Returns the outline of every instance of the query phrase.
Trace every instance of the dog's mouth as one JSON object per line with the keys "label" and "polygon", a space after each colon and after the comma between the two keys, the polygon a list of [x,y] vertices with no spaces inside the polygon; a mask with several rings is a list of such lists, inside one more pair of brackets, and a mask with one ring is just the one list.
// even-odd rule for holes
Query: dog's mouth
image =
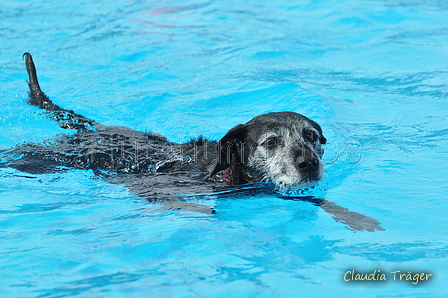
{"label": "dog's mouth", "polygon": [[307,178],[299,182],[290,182],[282,180],[275,182],[276,185],[282,189],[286,190],[297,189],[304,189],[309,188],[315,185],[320,180],[316,180]]}
{"label": "dog's mouth", "polygon": [[284,175],[278,175],[277,177],[273,177],[272,181],[279,187],[284,190],[299,189],[304,189],[309,188],[317,184],[321,180],[323,175],[322,170],[317,171],[313,171],[312,173],[305,174],[301,173],[293,177]]}

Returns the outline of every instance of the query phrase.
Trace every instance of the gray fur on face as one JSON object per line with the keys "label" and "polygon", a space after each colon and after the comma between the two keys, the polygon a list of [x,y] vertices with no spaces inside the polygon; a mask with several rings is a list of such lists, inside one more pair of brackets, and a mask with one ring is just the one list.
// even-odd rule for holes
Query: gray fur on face
{"label": "gray fur on face", "polygon": [[323,165],[321,160],[323,153],[322,145],[327,141],[322,134],[322,130],[318,124],[302,115],[291,112],[277,112],[258,116],[247,123],[239,125],[229,131],[220,142],[222,147],[222,159],[226,158],[226,165],[232,169],[237,178],[246,182],[272,182],[283,189],[296,188],[305,188],[313,185],[323,177]]}
{"label": "gray fur on face", "polygon": [[[259,138],[257,145],[253,147],[251,154],[248,159],[248,167],[262,177],[262,181],[271,181],[282,188],[306,188],[312,186],[316,181],[321,179],[323,171],[322,163],[319,157],[313,152],[314,146],[306,144],[308,143],[299,132],[298,130],[292,130],[282,127],[275,131],[269,131]],[[305,171],[299,165],[303,167],[315,167],[309,171]]]}

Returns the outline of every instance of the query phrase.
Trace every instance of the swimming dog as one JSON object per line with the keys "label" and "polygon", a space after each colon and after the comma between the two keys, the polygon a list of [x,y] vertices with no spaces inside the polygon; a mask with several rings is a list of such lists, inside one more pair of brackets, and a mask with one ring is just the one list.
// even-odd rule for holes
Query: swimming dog
{"label": "swimming dog", "polygon": [[[59,123],[60,128],[77,130],[75,134],[65,135],[52,142],[41,144],[26,144],[9,151],[11,158],[7,165],[26,173],[36,174],[57,171],[67,167],[92,170],[110,183],[126,185],[133,193],[153,201],[160,199],[172,209],[185,209],[211,213],[197,204],[180,203],[175,197],[181,194],[199,194],[227,189],[226,187],[258,182],[267,182],[280,189],[298,189],[311,187],[321,179],[323,174],[322,158],[324,150],[321,146],[327,142],[320,126],[313,120],[294,112],[274,112],[257,116],[246,123],[237,125],[231,129],[218,141],[211,141],[201,136],[184,144],[171,142],[158,133],[146,133],[123,127],[106,126],[72,111],[64,109],[53,103],[41,89],[38,80],[35,66],[31,53],[24,53],[24,57],[29,80],[29,98],[28,103],[45,110],[48,118]],[[343,213],[343,208],[323,200],[318,203],[313,199],[315,203],[333,214],[336,212]]]}
{"label": "swimming dog", "polygon": [[[271,182],[283,189],[310,187],[322,178],[323,166],[321,159],[323,154],[322,145],[326,143],[321,127],[315,122],[302,115],[292,112],[275,112],[257,116],[245,124],[240,124],[229,130],[219,142],[209,141],[201,137],[185,144],[170,143],[164,136],[152,133],[144,133],[121,127],[105,126],[72,111],[61,108],[52,102],[42,91],[38,82],[35,66],[32,57],[29,53],[25,53],[26,67],[29,77],[29,103],[48,111],[51,119],[59,122],[62,128],[77,129],[77,134],[65,137],[53,146],[35,147],[32,155],[34,159],[41,158],[63,166],[115,173],[154,173],[180,171],[191,171],[209,181],[223,181],[236,184],[259,182]],[[226,178],[222,178],[225,172]]]}

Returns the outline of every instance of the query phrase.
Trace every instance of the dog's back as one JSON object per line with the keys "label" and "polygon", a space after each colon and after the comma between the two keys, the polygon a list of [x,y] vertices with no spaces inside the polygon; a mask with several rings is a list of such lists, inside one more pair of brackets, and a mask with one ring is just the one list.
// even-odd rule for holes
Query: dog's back
{"label": "dog's back", "polygon": [[[239,191],[235,184],[264,181],[273,183],[282,188],[313,186],[321,177],[323,169],[321,158],[323,154],[322,146],[326,140],[319,125],[305,116],[291,112],[268,113],[256,117],[245,124],[241,124],[229,130],[219,142],[211,142],[201,137],[185,144],[170,143],[166,138],[158,134],[141,132],[122,127],[105,126],[72,111],[63,109],[52,102],[40,88],[34,63],[30,54],[25,52],[26,67],[29,77],[29,103],[45,110],[49,119],[57,121],[62,128],[77,130],[75,134],[63,136],[53,141],[42,144],[27,144],[2,152],[2,158],[9,161],[5,163],[0,163],[0,167],[10,166],[26,173],[39,174],[59,170],[61,166],[91,170],[110,183],[127,185],[130,192],[154,202],[160,200],[164,209],[175,210],[187,210],[205,213],[215,213],[212,208],[199,204],[179,201],[180,195],[191,194],[206,194],[211,192],[227,190],[230,185],[234,191]],[[311,199],[311,201],[356,230],[372,230],[382,229],[376,220],[345,209],[323,199]],[[285,199],[297,199],[289,196]]]}

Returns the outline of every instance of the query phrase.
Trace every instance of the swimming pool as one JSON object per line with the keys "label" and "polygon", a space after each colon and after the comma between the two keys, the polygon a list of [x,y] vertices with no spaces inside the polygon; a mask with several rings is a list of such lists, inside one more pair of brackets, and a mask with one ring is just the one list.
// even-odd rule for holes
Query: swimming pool
{"label": "swimming pool", "polygon": [[[221,197],[191,198],[214,207],[217,214],[207,215],[188,212],[154,212],[155,207],[129,193],[125,187],[104,182],[89,171],[73,170],[33,177],[9,168],[0,168],[0,287],[4,297],[339,297],[346,295],[365,297],[447,297],[448,261],[447,179],[448,131],[448,26],[446,20],[448,5],[445,1],[393,0],[344,1],[330,0],[302,1],[131,1],[37,1],[15,0],[0,4],[2,46],[0,50],[2,106],[0,114],[0,148],[6,149],[25,142],[41,142],[65,132],[27,103],[26,74],[21,56],[27,50],[34,55],[43,89],[57,104],[108,125],[120,125],[143,131],[158,132],[177,142],[201,134],[218,140],[230,128],[262,113],[287,110],[301,113],[320,123],[329,141],[325,149],[326,175],[313,195],[379,221],[385,231],[355,232],[309,201],[284,200],[265,192],[236,193]],[[400,280],[399,274],[432,274],[428,281]],[[374,281],[354,281],[356,274],[373,274]]]}

